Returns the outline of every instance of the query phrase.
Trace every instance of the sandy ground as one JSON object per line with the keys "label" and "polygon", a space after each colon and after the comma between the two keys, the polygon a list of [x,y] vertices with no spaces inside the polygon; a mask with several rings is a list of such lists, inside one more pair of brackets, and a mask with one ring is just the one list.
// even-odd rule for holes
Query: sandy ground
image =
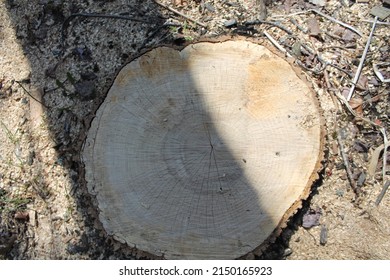
{"label": "sandy ground", "polygon": [[[83,180],[83,166],[80,160],[80,149],[93,114],[103,100],[118,70],[143,49],[169,43],[179,44],[205,37],[233,34],[264,38],[264,29],[279,40],[292,45],[281,29],[268,24],[248,25],[240,24],[260,17],[254,1],[188,1],[187,5],[176,7],[169,1],[161,1],[206,24],[205,28],[183,19],[150,1],[123,0],[66,2],[54,0],[12,1],[0,0],[0,258],[15,259],[119,259],[154,258],[149,254],[135,250],[106,235],[97,217],[96,202],[87,192]],[[382,172],[382,152],[373,175],[368,170],[376,149],[383,144],[383,137],[378,128],[352,115],[335,94],[342,94],[350,87],[351,77],[331,66],[322,72],[302,70],[317,92],[323,110],[327,133],[324,167],[309,199],[303,202],[303,208],[293,216],[279,238],[264,251],[257,251],[245,258],[272,259],[390,259],[390,195],[386,194],[378,207],[375,203],[384,183]],[[306,21],[315,14],[307,11],[311,8],[318,8],[305,1],[276,1],[268,10],[268,22],[277,20],[302,41],[308,44],[329,61],[350,72],[355,72],[372,26],[363,20],[373,20],[369,10],[382,1],[372,1],[368,4],[345,5],[343,1],[327,1],[323,12],[353,26],[362,32],[361,37],[317,15],[321,33],[314,36],[315,29]],[[354,111],[389,130],[389,88],[375,76],[372,66],[375,62],[388,61],[389,34],[387,25],[378,25],[372,41],[360,87],[355,94]],[[355,195],[347,176],[338,139],[341,141],[351,167],[352,181],[358,185],[359,197]],[[108,18],[86,17],[79,13],[115,14],[144,20],[144,22]],[[295,16],[296,25],[287,17],[275,16],[304,10],[303,14]],[[316,67],[315,58],[301,59],[310,66]],[[297,26],[310,29],[311,36],[301,31]],[[181,25],[160,28],[165,23]],[[78,14],[62,25],[71,14]],[[389,180],[388,170],[384,180]],[[310,228],[305,223],[311,219]]]}

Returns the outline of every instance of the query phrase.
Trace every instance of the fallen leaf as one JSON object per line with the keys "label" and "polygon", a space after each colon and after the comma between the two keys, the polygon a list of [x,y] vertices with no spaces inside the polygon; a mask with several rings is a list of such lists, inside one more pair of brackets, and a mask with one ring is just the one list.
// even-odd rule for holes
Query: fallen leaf
{"label": "fallen leaf", "polygon": [[359,97],[354,97],[356,98],[352,98],[349,102],[349,106],[350,104],[351,108],[355,110],[356,114],[360,116],[363,115],[363,99]]}
{"label": "fallen leaf", "polygon": [[365,90],[369,89],[368,88],[368,79],[365,75],[361,74],[358,81],[356,85],[358,89]]}

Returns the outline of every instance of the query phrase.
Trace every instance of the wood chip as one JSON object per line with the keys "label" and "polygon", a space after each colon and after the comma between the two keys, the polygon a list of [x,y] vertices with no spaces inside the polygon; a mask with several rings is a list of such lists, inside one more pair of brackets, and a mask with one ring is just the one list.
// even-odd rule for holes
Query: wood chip
{"label": "wood chip", "polygon": [[20,212],[16,212],[14,216],[15,219],[21,221],[28,221],[29,217],[29,213],[24,211],[18,211]]}
{"label": "wood chip", "polygon": [[372,7],[371,13],[370,11],[371,15],[372,15],[379,18],[379,19],[383,20],[390,16],[390,9],[382,6],[377,6],[373,8]]}
{"label": "wood chip", "polygon": [[383,144],[376,148],[372,154],[372,155],[369,166],[368,170],[368,174],[371,176],[374,176],[376,171],[377,167],[381,152],[383,151],[384,147],[384,145]]}
{"label": "wood chip", "polygon": [[321,226],[320,237],[320,243],[322,246],[326,245],[328,237],[328,230],[326,226],[327,225],[323,225]]}
{"label": "wood chip", "polygon": [[321,32],[320,27],[316,18],[310,18],[307,20],[307,24],[309,29],[309,34],[312,36],[318,36]]}

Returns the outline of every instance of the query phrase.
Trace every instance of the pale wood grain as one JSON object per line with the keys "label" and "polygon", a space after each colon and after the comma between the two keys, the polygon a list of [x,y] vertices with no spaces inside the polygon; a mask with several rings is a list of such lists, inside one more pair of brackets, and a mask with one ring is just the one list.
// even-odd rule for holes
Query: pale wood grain
{"label": "pale wood grain", "polygon": [[90,128],[83,152],[88,189],[98,200],[101,220],[107,232],[120,240],[145,251],[171,259],[227,259],[236,258],[257,248],[281,226],[298,206],[301,198],[305,198],[315,177],[322,154],[322,130],[320,114],[315,97],[310,87],[300,79],[287,62],[264,47],[247,41],[229,41],[222,43],[199,43],[188,46],[181,51],[165,47],[154,49],[125,66],[118,75]]}

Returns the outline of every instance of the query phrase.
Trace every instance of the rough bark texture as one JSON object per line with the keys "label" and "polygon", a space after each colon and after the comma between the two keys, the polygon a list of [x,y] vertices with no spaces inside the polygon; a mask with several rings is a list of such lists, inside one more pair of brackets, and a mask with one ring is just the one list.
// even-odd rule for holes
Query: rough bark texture
{"label": "rough bark texture", "polygon": [[237,258],[257,248],[281,227],[308,194],[311,184],[316,177],[322,155],[322,126],[317,102],[312,90],[298,77],[290,64],[261,45],[239,40],[220,43],[200,43],[189,45],[181,51],[166,47],[157,48],[132,61],[120,71],[105,100],[98,110],[87,137],[83,151],[88,190],[96,196],[100,211],[100,218],[107,232],[117,239],[150,253],[172,259],[223,259]]}

